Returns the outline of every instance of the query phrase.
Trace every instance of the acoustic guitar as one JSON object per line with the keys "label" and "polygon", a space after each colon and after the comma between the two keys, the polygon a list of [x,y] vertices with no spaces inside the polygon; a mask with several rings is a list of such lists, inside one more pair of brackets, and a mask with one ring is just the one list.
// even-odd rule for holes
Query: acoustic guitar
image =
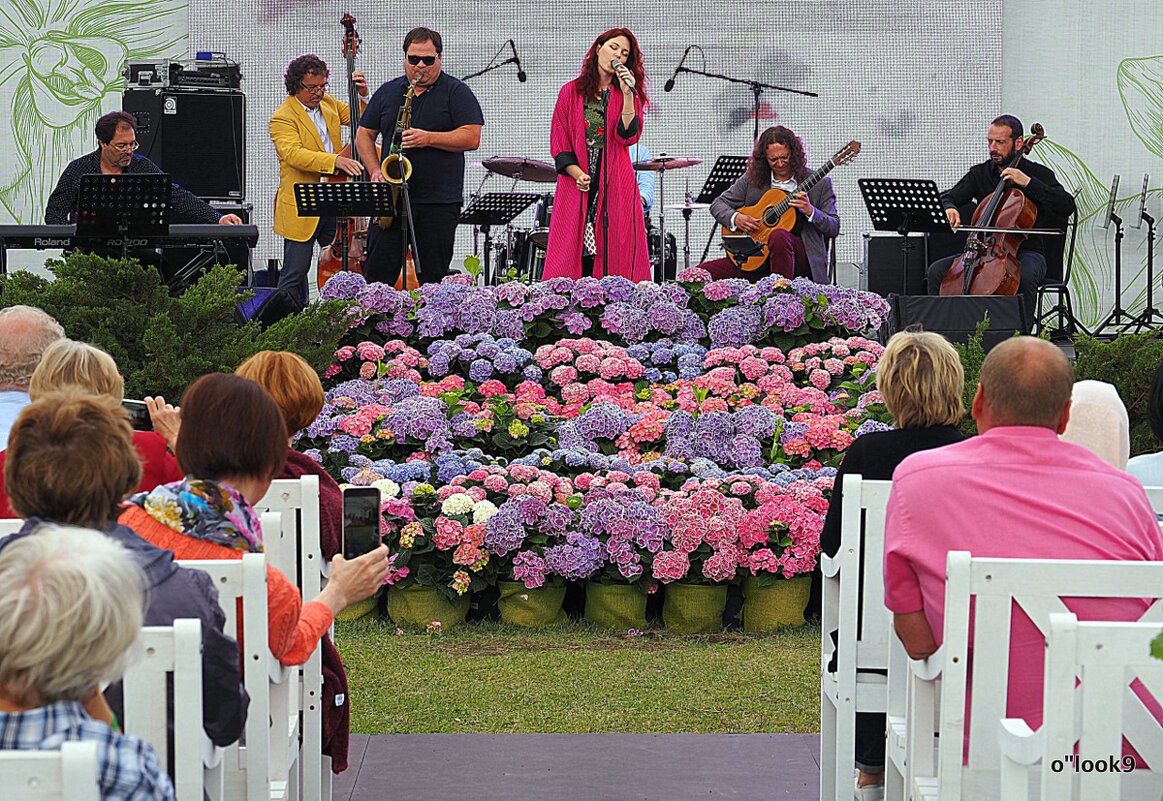
{"label": "acoustic guitar", "polygon": [[749,234],[723,226],[721,232],[724,248],[740,270],[750,272],[761,268],[768,262],[767,243],[772,231],[779,229],[791,231],[797,226],[799,212],[790,205],[791,196],[800,192],[807,192],[834,168],[852,161],[860,151],[862,145],[856,141],[850,141],[834,154],[831,159],[800,183],[791,194],[774,187],[769,190],[753,205],[741,208],[736,211],[761,220],[761,226],[755,233]]}

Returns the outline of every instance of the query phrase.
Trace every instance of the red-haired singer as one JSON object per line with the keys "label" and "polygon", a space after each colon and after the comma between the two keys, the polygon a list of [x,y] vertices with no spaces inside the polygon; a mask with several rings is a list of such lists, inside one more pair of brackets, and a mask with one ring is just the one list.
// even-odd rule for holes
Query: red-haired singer
{"label": "red-haired singer", "polygon": [[622,27],[602,33],[587,51],[579,77],[561,88],[553,116],[550,143],[558,175],[543,278],[563,276],[576,279],[592,273],[596,278],[608,274],[624,276],[635,282],[651,278],[643,212],[628,148],[639,140],[643,110],[649,106],[641,50],[632,32]]}

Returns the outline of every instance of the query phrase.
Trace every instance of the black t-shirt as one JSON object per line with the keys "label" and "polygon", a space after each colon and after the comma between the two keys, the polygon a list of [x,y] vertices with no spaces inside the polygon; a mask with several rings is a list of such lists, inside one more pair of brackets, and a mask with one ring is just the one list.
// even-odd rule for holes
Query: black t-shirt
{"label": "black t-shirt", "polygon": [[[436,82],[413,99],[411,127],[434,132],[449,132],[466,125],[483,125],[484,121],[480,105],[470,88],[463,82],[442,72]],[[462,203],[465,161],[463,152],[452,152],[430,147],[404,151],[414,170],[408,187],[412,203]],[[386,157],[408,86],[407,78],[402,76],[381,86],[374,94],[360,119],[360,127],[378,130],[383,136],[382,150]]]}

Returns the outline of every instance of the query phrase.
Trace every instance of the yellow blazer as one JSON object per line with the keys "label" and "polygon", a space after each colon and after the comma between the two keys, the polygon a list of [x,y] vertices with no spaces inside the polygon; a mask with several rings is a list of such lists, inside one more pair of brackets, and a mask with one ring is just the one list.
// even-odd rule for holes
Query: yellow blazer
{"label": "yellow blazer", "polygon": [[[326,152],[316,126],[302,105],[292,96],[288,96],[273,114],[269,124],[269,131],[279,159],[280,182],[275,199],[273,231],[277,234],[293,241],[305,241],[311,237],[318,223],[318,217],[299,217],[293,188],[295,183],[312,183],[320,181],[322,175],[334,173],[337,154]],[[320,104],[333,146],[340,150],[342,144],[341,127],[350,124],[349,106],[326,93]]]}

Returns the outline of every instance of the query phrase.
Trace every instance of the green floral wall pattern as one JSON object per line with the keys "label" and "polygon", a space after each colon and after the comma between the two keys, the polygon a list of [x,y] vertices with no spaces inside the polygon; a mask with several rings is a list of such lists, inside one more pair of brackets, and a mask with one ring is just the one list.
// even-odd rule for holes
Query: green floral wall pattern
{"label": "green floral wall pattern", "polygon": [[187,0],[145,0],[113,2],[106,0],[3,0],[0,4],[0,95],[7,104],[7,124],[0,126],[0,200],[6,222],[41,223],[45,202],[65,164],[96,146],[91,127],[100,113],[120,107],[123,82],[120,72],[125,59],[184,58],[187,52]]}

